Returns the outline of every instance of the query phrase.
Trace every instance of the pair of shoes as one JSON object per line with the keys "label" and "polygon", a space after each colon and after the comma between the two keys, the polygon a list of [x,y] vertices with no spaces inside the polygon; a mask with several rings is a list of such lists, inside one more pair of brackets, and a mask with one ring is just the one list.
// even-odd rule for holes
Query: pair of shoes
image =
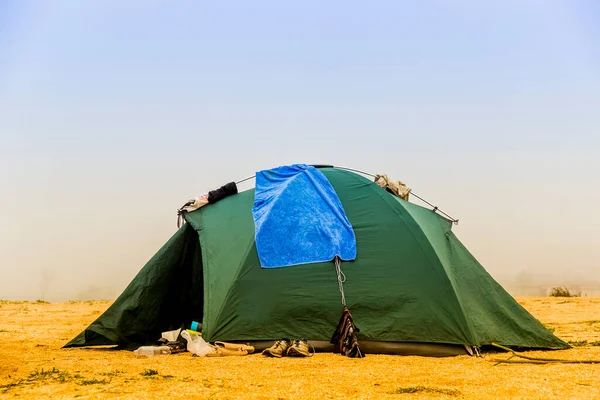
{"label": "pair of shoes", "polygon": [[280,358],[284,356],[293,357],[310,357],[314,355],[314,347],[313,349],[313,353],[310,353],[308,340],[302,339],[291,340],[287,338],[282,339],[277,341],[270,347],[264,350],[262,354],[266,356]]}

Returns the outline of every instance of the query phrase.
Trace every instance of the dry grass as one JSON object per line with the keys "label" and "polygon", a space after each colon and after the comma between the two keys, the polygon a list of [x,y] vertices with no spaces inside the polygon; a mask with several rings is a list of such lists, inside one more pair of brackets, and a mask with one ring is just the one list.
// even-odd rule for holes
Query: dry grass
{"label": "dry grass", "polygon": [[[464,356],[440,359],[417,357],[383,356],[369,355],[363,360],[349,359],[331,354],[319,354],[309,359],[268,359],[259,355],[225,358],[197,358],[187,353],[151,358],[136,358],[132,353],[101,348],[93,349],[63,349],[59,348],[77,334],[109,306],[110,302],[73,302],[56,304],[0,302],[0,398],[137,398],[285,399],[340,398],[399,399],[425,398],[440,399],[514,398],[531,399],[587,399],[600,398],[600,365],[493,365],[485,359]],[[556,352],[529,352],[530,355],[572,359],[600,359],[600,347],[591,345],[600,341],[600,298],[518,298],[518,300],[557,335],[568,341],[583,343],[582,347]]]}

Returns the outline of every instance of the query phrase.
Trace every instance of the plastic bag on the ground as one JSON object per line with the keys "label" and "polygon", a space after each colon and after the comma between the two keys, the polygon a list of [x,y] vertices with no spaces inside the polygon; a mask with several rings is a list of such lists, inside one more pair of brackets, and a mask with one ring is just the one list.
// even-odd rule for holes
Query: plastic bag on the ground
{"label": "plastic bag on the ground", "polygon": [[181,331],[181,336],[187,340],[187,350],[192,353],[198,356],[205,356],[215,351],[200,335],[190,334],[187,330]]}
{"label": "plastic bag on the ground", "polygon": [[181,328],[178,328],[180,329],[164,332],[162,332],[161,337],[171,342],[173,342],[177,341],[177,339],[181,331]]}

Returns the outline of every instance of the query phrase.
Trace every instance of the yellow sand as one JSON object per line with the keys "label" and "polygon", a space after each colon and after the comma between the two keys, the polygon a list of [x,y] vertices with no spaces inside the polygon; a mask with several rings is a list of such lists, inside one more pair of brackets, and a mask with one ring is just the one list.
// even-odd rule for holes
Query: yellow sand
{"label": "yellow sand", "polygon": [[[285,399],[339,398],[398,399],[425,398],[471,399],[506,398],[539,399],[600,399],[600,364],[520,365],[493,365],[488,359],[508,356],[504,354],[476,358],[465,356],[440,359],[436,358],[369,355],[364,359],[351,359],[331,354],[319,354],[309,359],[268,359],[258,355],[224,358],[197,358],[187,353],[149,358],[137,358],[130,352],[105,349],[60,349],[63,345],[96,318],[109,306],[110,302],[84,302],[51,304],[0,302],[0,398],[138,398]],[[555,328],[555,334],[568,341],[600,342],[600,298],[532,298],[517,299],[547,326]],[[527,355],[574,359],[600,359],[600,346],[589,345],[564,351],[528,352]]]}

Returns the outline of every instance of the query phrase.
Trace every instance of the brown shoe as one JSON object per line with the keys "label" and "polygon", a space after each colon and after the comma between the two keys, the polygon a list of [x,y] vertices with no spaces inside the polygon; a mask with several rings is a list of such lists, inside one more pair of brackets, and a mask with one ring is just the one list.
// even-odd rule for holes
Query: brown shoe
{"label": "brown shoe", "polygon": [[291,344],[290,340],[286,338],[277,341],[270,347],[266,349],[262,352],[263,355],[271,357],[275,357],[280,358],[286,355],[287,351]]}
{"label": "brown shoe", "polygon": [[211,345],[214,351],[213,352],[206,355],[208,357],[214,357],[235,356],[244,356],[248,354],[248,352],[244,350],[234,350],[223,348],[225,347]]}
{"label": "brown shoe", "polygon": [[310,353],[308,340],[304,339],[297,339],[292,342],[291,346],[287,350],[286,356],[291,357],[311,357],[314,353]]}
{"label": "brown shoe", "polygon": [[214,342],[214,343],[216,347],[217,346],[230,350],[242,351],[246,351],[248,354],[252,354],[255,350],[254,346],[247,345],[230,343],[218,341]]}

